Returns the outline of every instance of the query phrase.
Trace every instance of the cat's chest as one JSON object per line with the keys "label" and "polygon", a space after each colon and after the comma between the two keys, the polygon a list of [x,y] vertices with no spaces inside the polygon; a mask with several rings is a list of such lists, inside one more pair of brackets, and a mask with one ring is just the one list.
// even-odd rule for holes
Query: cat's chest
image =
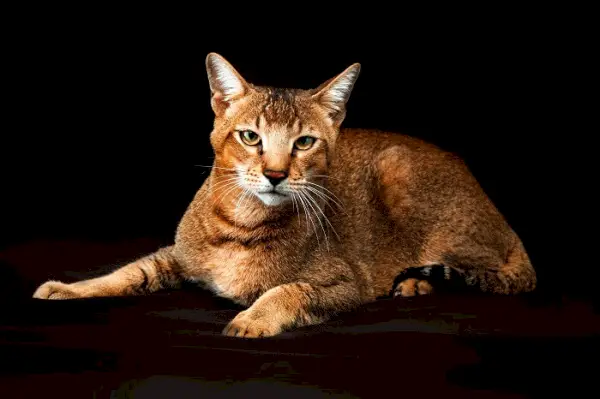
{"label": "cat's chest", "polygon": [[285,284],[291,278],[293,267],[285,269],[285,264],[289,261],[286,256],[282,256],[271,251],[263,251],[243,249],[233,249],[229,247],[212,249],[204,264],[204,270],[206,274],[205,282],[217,295],[228,298],[244,305],[249,305],[267,290],[281,284]]}

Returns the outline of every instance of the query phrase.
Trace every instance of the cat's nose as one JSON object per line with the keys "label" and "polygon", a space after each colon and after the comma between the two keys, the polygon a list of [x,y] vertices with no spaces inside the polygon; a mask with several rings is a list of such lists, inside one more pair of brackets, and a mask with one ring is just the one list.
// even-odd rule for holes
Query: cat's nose
{"label": "cat's nose", "polygon": [[278,171],[266,169],[263,173],[274,187],[282,181],[287,177],[287,172],[283,171]]}

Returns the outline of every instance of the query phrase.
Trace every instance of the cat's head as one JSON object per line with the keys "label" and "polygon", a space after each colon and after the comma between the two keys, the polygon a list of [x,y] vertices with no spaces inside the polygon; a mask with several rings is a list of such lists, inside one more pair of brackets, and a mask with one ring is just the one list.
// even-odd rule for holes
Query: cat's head
{"label": "cat's head", "polygon": [[246,81],[234,67],[220,55],[212,53],[205,58],[211,93],[211,105],[215,115],[214,128],[211,134],[211,143],[214,149],[216,170],[229,171],[234,174],[238,185],[252,193],[266,206],[275,206],[289,202],[298,190],[310,191],[309,187],[327,174],[327,167],[342,123],[346,114],[346,105],[361,68],[358,63],[352,65],[335,77],[312,89],[286,89],[258,86]]}

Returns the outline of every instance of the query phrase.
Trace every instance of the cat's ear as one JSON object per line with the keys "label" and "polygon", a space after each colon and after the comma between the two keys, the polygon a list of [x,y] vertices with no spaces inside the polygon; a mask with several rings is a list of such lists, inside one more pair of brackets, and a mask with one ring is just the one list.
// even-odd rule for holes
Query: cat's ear
{"label": "cat's ear", "polygon": [[211,93],[211,104],[214,112],[218,115],[223,114],[229,107],[233,103],[248,93],[249,85],[233,66],[223,57],[216,53],[209,53],[206,59],[206,67]]}
{"label": "cat's ear", "polygon": [[361,67],[360,63],[355,63],[335,77],[328,80],[313,90],[312,98],[326,108],[333,123],[339,124],[344,119],[345,115],[346,105],[349,99],[355,83],[359,75]]}

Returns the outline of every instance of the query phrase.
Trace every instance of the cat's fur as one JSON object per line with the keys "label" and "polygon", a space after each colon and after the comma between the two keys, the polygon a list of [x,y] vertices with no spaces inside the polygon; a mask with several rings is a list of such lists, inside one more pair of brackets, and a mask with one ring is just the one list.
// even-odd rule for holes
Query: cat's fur
{"label": "cat's fur", "polygon": [[[293,327],[320,323],[341,311],[346,311],[390,293],[398,275],[418,267],[422,276],[406,278],[397,285],[394,293],[403,296],[432,293],[433,287],[424,275],[435,265],[442,265],[447,278],[450,272],[487,293],[512,294],[534,290],[537,277],[522,243],[458,157],[422,141],[399,134],[370,130],[340,129],[346,110],[346,105],[361,67],[358,63],[313,90],[259,87],[245,81],[224,58],[211,52],[206,60],[215,120],[210,138],[215,154],[214,167],[187,210],[178,227],[174,244],[122,267],[103,277],[67,284],[51,280],[37,288],[34,298],[56,299],[144,294],[179,285],[183,280],[196,282],[247,307],[223,330],[226,335],[249,337],[271,336]],[[294,141],[303,134],[318,138],[308,150],[293,149]],[[261,137],[258,145],[246,145],[238,131],[253,131]],[[276,187],[283,195],[267,192],[274,188],[265,174],[285,179]]]}

